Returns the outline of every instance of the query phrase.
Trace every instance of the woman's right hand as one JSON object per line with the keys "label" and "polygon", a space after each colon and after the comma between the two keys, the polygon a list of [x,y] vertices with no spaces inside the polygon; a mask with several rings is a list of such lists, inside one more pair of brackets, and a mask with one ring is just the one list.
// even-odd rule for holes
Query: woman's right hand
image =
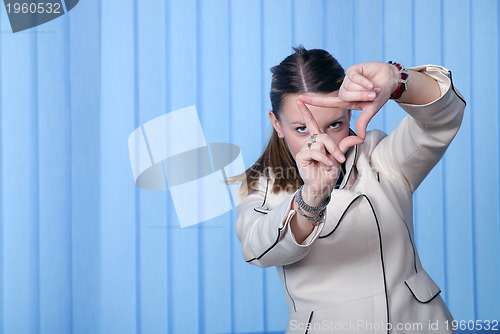
{"label": "woman's right hand", "polygon": [[[340,175],[340,164],[345,161],[344,153],[351,147],[360,144],[364,141],[360,138],[355,136],[348,136],[337,146],[333,140],[325,133],[322,132],[312,114],[306,105],[301,100],[297,100],[297,104],[304,120],[310,136],[296,155],[295,160],[304,184],[302,192],[302,196],[305,202],[312,206],[318,206],[322,205],[333,190]],[[316,134],[315,142],[308,147],[312,134]]]}

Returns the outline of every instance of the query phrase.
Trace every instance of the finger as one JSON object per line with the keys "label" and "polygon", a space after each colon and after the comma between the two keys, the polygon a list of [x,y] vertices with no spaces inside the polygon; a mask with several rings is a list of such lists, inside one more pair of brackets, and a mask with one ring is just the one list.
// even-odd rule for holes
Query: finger
{"label": "finger", "polygon": [[307,128],[310,134],[317,134],[322,133],[320,130],[318,123],[317,123],[312,114],[305,104],[299,99],[298,101],[297,99],[297,104],[301,113]]}
{"label": "finger", "polygon": [[355,67],[355,71],[348,73],[348,77],[350,81],[363,87],[369,90],[373,90],[374,86],[372,82],[362,75],[362,69]]}
{"label": "finger", "polygon": [[338,145],[340,150],[345,154],[348,150],[351,147],[362,144],[364,141],[363,139],[358,136],[348,136],[344,138],[343,139]]}
{"label": "finger", "polygon": [[328,158],[325,154],[317,150],[305,150],[303,154],[304,156],[305,157],[300,157],[305,161],[310,161],[314,162],[315,161],[320,163],[326,166],[333,166],[334,162],[329,159]]}
{"label": "finger", "polygon": [[342,90],[339,95],[342,100],[345,101],[355,102],[364,101],[370,101],[374,100],[377,96],[375,92],[371,91],[354,91]]}
{"label": "finger", "polygon": [[345,80],[342,85],[340,89],[341,92],[344,89],[348,91],[373,91],[376,89],[367,89],[367,88],[363,86],[353,82],[349,80]]}
{"label": "finger", "polygon": [[363,139],[367,138],[366,137],[366,130],[369,123],[376,113],[378,111],[375,111],[367,109],[368,110],[363,110],[356,123],[356,131],[359,137]]}
{"label": "finger", "polygon": [[343,163],[345,160],[344,152],[341,151],[341,150],[335,143],[328,135],[317,136],[316,142],[320,143],[324,146],[326,151],[331,154],[332,157],[336,159],[339,163]]}
{"label": "finger", "polygon": [[339,97],[312,96],[304,95],[300,95],[299,98],[300,101],[307,104],[312,105],[319,107],[331,108],[350,109],[352,104],[343,100]]}

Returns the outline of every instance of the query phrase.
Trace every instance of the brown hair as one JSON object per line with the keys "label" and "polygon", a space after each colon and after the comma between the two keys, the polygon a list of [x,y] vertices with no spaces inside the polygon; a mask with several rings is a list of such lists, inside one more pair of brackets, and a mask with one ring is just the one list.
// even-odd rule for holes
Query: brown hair
{"label": "brown hair", "polygon": [[[273,111],[277,119],[280,120],[280,112],[283,100],[288,94],[313,93],[329,93],[339,89],[345,75],[344,70],[335,58],[325,50],[317,49],[306,50],[302,45],[294,48],[294,53],[285,58],[280,64],[271,68],[272,75],[270,98]],[[245,172],[230,178],[226,183],[231,184],[246,181],[247,190],[249,194],[255,187],[261,175],[268,177],[270,168],[275,176],[272,192],[276,194],[283,190],[297,190],[303,183],[294,159],[284,138],[280,138],[274,130],[261,157],[249,168]]]}

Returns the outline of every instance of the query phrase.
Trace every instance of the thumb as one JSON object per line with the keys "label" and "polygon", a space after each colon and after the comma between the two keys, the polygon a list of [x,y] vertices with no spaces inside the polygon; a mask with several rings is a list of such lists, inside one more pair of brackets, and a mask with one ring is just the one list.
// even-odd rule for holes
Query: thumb
{"label": "thumb", "polygon": [[373,110],[366,108],[367,109],[363,110],[356,123],[356,130],[358,137],[362,138],[364,140],[366,137],[366,133],[367,127],[372,118],[374,117],[378,110]]}

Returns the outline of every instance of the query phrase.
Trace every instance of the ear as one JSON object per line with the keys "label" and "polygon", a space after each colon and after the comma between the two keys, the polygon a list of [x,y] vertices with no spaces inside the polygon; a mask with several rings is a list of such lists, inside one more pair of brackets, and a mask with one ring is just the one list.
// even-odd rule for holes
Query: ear
{"label": "ear", "polygon": [[272,124],[279,137],[282,138],[284,137],[283,132],[281,128],[281,126],[273,111],[271,109],[269,112],[269,116]]}

